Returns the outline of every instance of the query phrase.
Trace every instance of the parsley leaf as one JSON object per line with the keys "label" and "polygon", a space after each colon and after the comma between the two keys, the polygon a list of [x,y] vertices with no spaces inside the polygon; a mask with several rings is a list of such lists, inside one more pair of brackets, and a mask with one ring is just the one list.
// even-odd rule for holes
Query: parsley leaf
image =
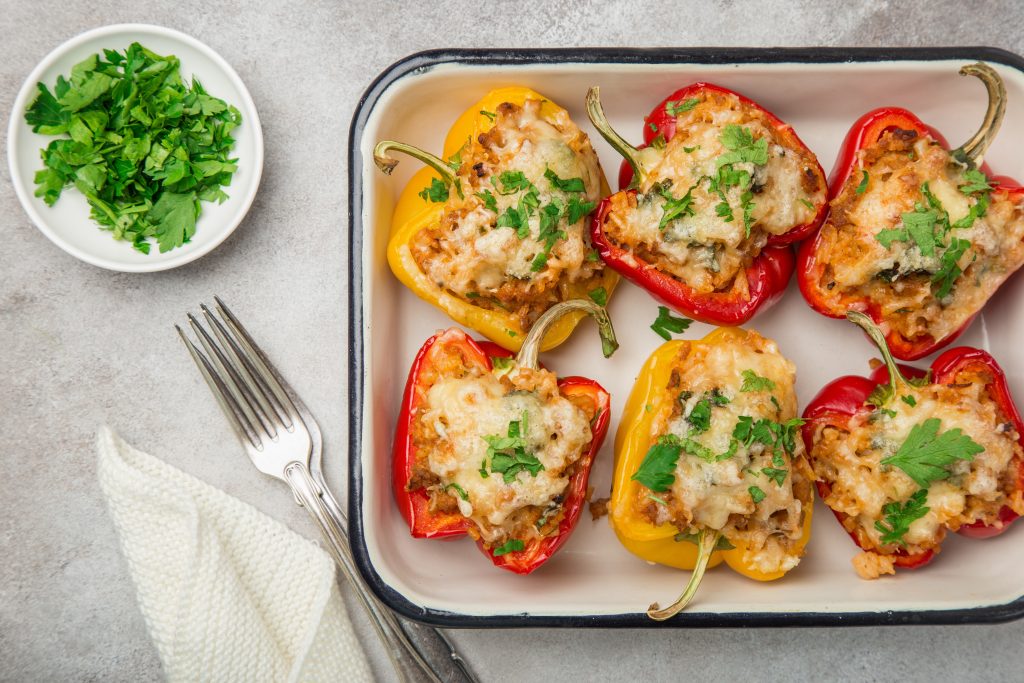
{"label": "parsley leaf", "polygon": [[631,480],[635,480],[655,492],[664,492],[669,490],[675,480],[675,468],[682,450],[682,444],[679,438],[671,434],[661,436],[648,450],[638,470],[632,475]]}
{"label": "parsley leaf", "polygon": [[496,113],[485,110],[479,110],[479,114],[484,116],[493,121],[496,119]]}
{"label": "parsley leaf", "polygon": [[948,466],[958,460],[972,461],[975,454],[982,453],[985,449],[963,433],[959,427],[938,434],[941,422],[938,418],[929,418],[920,424],[914,425],[906,439],[895,455],[882,459],[880,463],[894,466],[902,470],[922,488],[927,488],[932,482],[945,479],[951,475]]}
{"label": "parsley leaf", "polygon": [[679,317],[672,315],[667,307],[663,306],[658,307],[659,312],[655,322],[650,326],[653,331],[667,341],[671,341],[671,333],[681,333],[685,332],[693,321],[689,319]]}
{"label": "parsley leaf", "polygon": [[862,170],[862,178],[859,184],[855,190],[855,193],[859,195],[864,193],[867,189],[869,181],[869,174],[867,170]]}
{"label": "parsley leaf", "polygon": [[751,369],[743,370],[741,374],[743,381],[740,391],[743,392],[769,391],[774,391],[777,385],[770,379],[759,375]]}
{"label": "parsley leaf", "polygon": [[673,196],[670,186],[664,185],[660,187],[660,194],[667,201],[662,206],[663,214],[659,223],[659,230],[664,230],[669,223],[684,216],[694,216],[696,212],[693,206],[692,187],[681,197],[677,199]]}
{"label": "parsley leaf", "polygon": [[932,282],[938,285],[935,294],[936,298],[943,299],[949,294],[955,282],[963,271],[959,266],[959,260],[971,245],[970,241],[953,237],[950,244],[941,256],[939,270],[932,277]]}
{"label": "parsley leaf", "polygon": [[670,101],[666,102],[665,109],[666,113],[671,116],[677,116],[682,113],[689,111],[696,107],[701,101],[699,96],[680,101]]}
{"label": "parsley leaf", "polygon": [[894,241],[905,241],[909,239],[908,231],[904,228],[893,228],[891,229],[883,229],[875,235],[875,239],[882,244],[884,248],[889,249]]}
{"label": "parsley leaf", "polygon": [[903,213],[901,217],[903,225],[908,235],[916,244],[924,256],[930,257],[934,255],[936,244],[934,228],[938,215],[933,211],[918,211]]}
{"label": "parsley leaf", "polygon": [[767,149],[768,143],[767,138],[761,138],[755,141],[752,132],[748,129],[735,124],[730,124],[725,127],[719,139],[723,146],[732,151],[719,157],[716,163],[720,166],[740,162],[747,162],[756,165],[767,165],[768,157]]}
{"label": "parsley leaf", "polygon": [[755,505],[763,501],[766,496],[766,494],[763,490],[756,486],[751,486],[747,489]]}
{"label": "parsley leaf", "polygon": [[548,179],[552,187],[567,193],[571,192],[582,193],[586,190],[583,179],[579,177],[567,179],[560,178],[553,170],[547,167],[543,176]]}
{"label": "parsley leaf", "polygon": [[528,191],[533,188],[532,184],[522,171],[505,171],[497,176],[497,183],[501,185],[498,192],[503,195],[513,194],[520,191]]}
{"label": "parsley leaf", "polygon": [[912,407],[915,407],[917,403],[916,399],[911,395],[903,395],[900,397],[903,402]]}
{"label": "parsley leaf", "polygon": [[512,552],[522,551],[525,547],[524,541],[517,539],[511,539],[493,550],[493,555],[496,557],[505,555]]}
{"label": "parsley leaf", "polygon": [[607,302],[607,290],[603,287],[599,287],[588,292],[588,296],[597,304],[600,306],[605,306]]}
{"label": "parsley leaf", "polygon": [[453,489],[460,498],[464,501],[469,501],[469,497],[467,492],[457,483],[451,483],[444,486],[443,490],[447,492],[449,489]]}
{"label": "parsley leaf", "polygon": [[488,443],[487,456],[490,460],[490,472],[503,475],[504,483],[510,483],[515,480],[519,473],[525,471],[535,477],[544,467],[537,457],[526,450],[528,445],[526,440],[528,415],[525,411],[520,421],[510,421],[505,437],[495,435],[481,437]]}
{"label": "parsley leaf", "polygon": [[569,199],[566,211],[568,225],[573,225],[584,217],[590,214],[596,206],[596,202],[585,201],[576,194]]}
{"label": "parsley leaf", "polygon": [[475,193],[475,195],[482,200],[486,208],[496,214],[498,213],[498,208],[496,199],[489,189],[485,189],[480,192]]}
{"label": "parsley leaf", "polygon": [[447,201],[449,194],[448,186],[444,182],[437,178],[433,178],[429,187],[425,187],[418,195],[425,201],[429,201],[434,203],[438,203]]}
{"label": "parsley leaf", "polygon": [[771,480],[774,481],[777,486],[782,486],[788,473],[788,470],[776,468],[764,468],[760,471]]}
{"label": "parsley leaf", "polygon": [[913,494],[902,506],[898,501],[885,504],[882,509],[885,521],[876,521],[874,526],[882,535],[880,540],[884,544],[897,544],[905,547],[904,536],[909,530],[911,523],[925,516],[931,509],[925,506],[927,498],[927,489],[923,488]]}
{"label": "parsley leaf", "polygon": [[975,169],[969,169],[964,174],[965,184],[958,187],[959,191],[966,195],[982,192],[990,192],[992,188],[986,175],[980,171]]}

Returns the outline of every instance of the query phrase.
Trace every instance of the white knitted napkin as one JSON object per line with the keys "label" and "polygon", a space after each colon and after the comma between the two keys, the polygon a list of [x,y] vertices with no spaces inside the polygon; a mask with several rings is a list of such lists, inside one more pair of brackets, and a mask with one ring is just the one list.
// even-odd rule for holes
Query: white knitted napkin
{"label": "white knitted napkin", "polygon": [[311,542],[248,505],[154,457],[132,448],[105,426],[97,436],[99,480],[135,584],[140,607],[169,681],[371,681],[368,664],[353,632],[336,584],[334,564],[327,554]]}

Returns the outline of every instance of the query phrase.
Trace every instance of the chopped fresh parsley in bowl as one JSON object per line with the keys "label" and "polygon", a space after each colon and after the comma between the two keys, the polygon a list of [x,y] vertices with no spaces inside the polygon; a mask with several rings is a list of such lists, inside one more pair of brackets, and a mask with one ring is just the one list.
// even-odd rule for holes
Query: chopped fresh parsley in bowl
{"label": "chopped fresh parsley in bowl", "polygon": [[118,240],[129,241],[137,251],[148,254],[154,241],[162,254],[191,241],[204,202],[222,202],[229,197],[222,188],[230,185],[238,160],[231,157],[234,130],[243,118],[237,108],[207,92],[194,76],[190,85],[182,80],[178,57],[158,55],[134,41],[125,51],[107,50],[94,54],[72,67],[69,78],[59,75],[52,89],[40,81],[36,98],[25,112],[25,120],[36,134],[59,136],[40,151],[44,167],[35,173],[35,194],[52,207],[71,184],[88,200],[92,220]]}

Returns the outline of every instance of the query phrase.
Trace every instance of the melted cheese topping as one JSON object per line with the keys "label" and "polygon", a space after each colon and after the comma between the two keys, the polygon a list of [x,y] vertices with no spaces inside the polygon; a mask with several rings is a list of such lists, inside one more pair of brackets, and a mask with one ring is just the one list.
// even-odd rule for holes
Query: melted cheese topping
{"label": "melted cheese topping", "polygon": [[[780,235],[814,219],[817,209],[825,200],[826,184],[816,158],[781,134],[766,115],[732,95],[712,93],[692,110],[678,114],[676,132],[661,151],[651,147],[643,151],[650,169],[635,201],[624,203],[611,213],[604,229],[610,239],[703,293],[727,288],[762,250],[771,235]],[[749,173],[753,223],[748,237],[744,223],[743,186],[737,185],[721,189],[733,217],[720,216],[717,208],[723,201],[722,195],[712,189],[710,180],[718,175],[719,159],[731,151],[722,142],[723,131],[730,125],[740,126],[750,132],[755,140],[767,139],[767,163],[761,166],[745,161],[731,164],[734,170]],[[663,194],[667,189],[676,200],[691,192],[693,215],[680,217],[660,227],[668,201]]]}
{"label": "melted cheese topping", "polygon": [[[667,392],[678,399],[652,421],[651,442],[666,434],[692,439],[715,454],[724,454],[735,448],[734,455],[713,461],[688,453],[685,446],[676,464],[675,480],[669,492],[653,494],[643,486],[636,503],[653,524],[671,523],[684,532],[695,533],[700,529],[717,530],[734,545],[745,549],[745,562],[765,573],[788,571],[797,565],[803,552],[797,544],[803,535],[804,501],[811,500],[809,468],[804,458],[802,441],[796,437],[792,454],[754,442],[748,447],[732,437],[741,415],[781,423],[796,417],[795,365],[781,355],[775,343],[751,332],[746,339],[724,343],[684,345]],[[708,430],[693,435],[692,414],[698,403],[715,393],[725,397],[729,403],[713,406]],[[776,383],[774,390],[741,391],[743,370],[749,370]],[[784,480],[777,482],[763,472],[764,468],[785,470]],[[765,495],[759,502],[755,502],[750,487],[757,487]]]}
{"label": "melted cheese topping", "polygon": [[[552,533],[558,526],[554,523],[561,514],[562,497],[578,463],[591,442],[590,415],[559,393],[555,376],[547,371],[516,368],[500,377],[494,373],[475,373],[459,377],[446,377],[433,384],[427,392],[418,424],[427,437],[419,451],[420,462],[435,482],[428,487],[439,505],[456,505],[459,512],[476,523],[476,534],[490,546],[515,538],[524,541]],[[520,471],[512,481],[506,483],[501,473],[490,471],[487,436],[507,436],[510,423],[522,420],[526,414],[527,433],[523,434],[526,452],[535,456],[543,467],[535,476],[528,471]],[[485,478],[481,469],[488,470]]]}
{"label": "melted cheese topping", "polygon": [[[566,283],[598,281],[604,264],[590,258],[589,218],[585,215],[570,225],[566,210],[549,232],[559,233],[542,268],[535,265],[535,259],[546,247],[547,240],[541,233],[541,208],[553,202],[566,209],[573,194],[583,203],[599,201],[601,190],[601,173],[598,158],[586,136],[563,110],[552,120],[541,116],[541,101],[528,99],[522,108],[506,102],[497,108],[494,128],[467,143],[457,175],[464,197],[451,190],[440,223],[423,228],[411,245],[417,264],[437,285],[476,305],[517,312],[524,330],[552,304],[562,300]],[[538,206],[530,209],[527,235],[521,238],[514,227],[497,227],[498,219],[509,207],[519,211],[524,191],[500,192],[506,188],[500,182],[501,173],[519,171],[537,188]],[[563,179],[583,179],[584,193],[568,193],[556,188],[544,173],[549,169]],[[479,194],[487,191],[496,199],[496,213]]]}
{"label": "melted cheese topping", "polygon": [[[966,217],[978,202],[978,195],[966,195],[958,189],[966,184],[963,168],[953,162],[949,152],[930,138],[919,138],[911,131],[892,131],[883,136],[876,145],[858,152],[854,170],[832,203],[831,213],[821,232],[817,260],[825,266],[817,288],[833,312],[841,315],[849,308],[848,299],[868,299],[883,315],[887,331],[892,328],[909,340],[928,336],[938,341],[957,331],[977,313],[1003,281],[1024,263],[1024,202],[1014,202],[1004,193],[993,193],[986,214],[974,220],[970,227],[951,229],[950,237],[969,241],[971,245],[956,262],[963,273],[956,279],[949,295],[939,301],[933,275],[940,271],[942,248],[927,256],[913,240],[891,242],[887,249],[875,236],[883,230],[902,227],[902,215],[928,203],[921,189],[924,182],[948,214],[951,224]],[[869,174],[866,188],[858,194],[865,170]]]}
{"label": "melted cheese topping", "polygon": [[[875,523],[886,518],[882,508],[893,501],[903,504],[921,488],[900,468],[881,464],[882,459],[895,455],[914,427],[933,417],[940,420],[939,434],[957,428],[985,449],[971,460],[957,460],[947,468],[952,475],[929,485],[926,503],[929,511],[911,524],[903,539],[910,554],[938,549],[947,531],[972,523],[998,524],[998,513],[1005,505],[1024,515],[1024,499],[1018,483],[1016,464],[1024,455],[1018,441],[1020,437],[985,389],[992,375],[972,372],[959,375],[955,385],[930,385],[899,393],[912,396],[915,407],[895,398],[884,407],[889,413],[879,410],[854,416],[845,429],[820,424],[815,431],[811,458],[816,476],[831,488],[825,502],[830,508],[845,515],[844,527],[859,538],[861,546],[874,549],[867,554],[890,555],[901,547],[883,543]],[[853,564],[863,578],[875,578],[881,573],[892,573],[892,564],[862,557]]]}

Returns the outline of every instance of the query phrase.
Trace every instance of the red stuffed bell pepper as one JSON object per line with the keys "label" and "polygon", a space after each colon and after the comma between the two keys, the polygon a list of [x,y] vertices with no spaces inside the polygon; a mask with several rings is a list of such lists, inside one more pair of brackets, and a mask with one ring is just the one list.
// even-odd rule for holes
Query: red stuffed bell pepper
{"label": "red stuffed bell pepper", "polygon": [[606,358],[618,347],[606,310],[587,300],[572,300],[553,306],[534,323],[517,357],[492,342],[476,342],[456,327],[436,334],[423,345],[414,361],[405,390],[393,452],[393,484],[396,500],[415,538],[437,538],[470,534],[497,567],[527,575],[548,560],[567,540],[586,501],[588,476],[609,424],[610,395],[596,382],[580,377],[559,378],[536,364],[540,342],[551,324],[569,312],[583,310],[597,319]]}
{"label": "red stuffed bell pepper", "polygon": [[866,580],[893,573],[896,567],[913,568],[931,562],[948,530],[983,539],[1003,532],[1024,510],[1024,427],[998,363],[985,351],[966,347],[951,348],[936,359],[928,372],[896,364],[878,327],[863,313],[849,311],[848,318],[862,327],[877,344],[886,362],[869,377],[844,376],[825,386],[804,411],[803,436],[821,497],[863,552],[852,560],[857,573]]}
{"label": "red stuffed bell pepper", "polygon": [[1000,285],[1024,263],[1024,189],[1009,178],[991,175],[981,159],[999,128],[1005,108],[1005,88],[997,73],[985,64],[963,67],[960,73],[980,77],[988,90],[988,110],[980,130],[963,146],[951,152],[944,138],[906,109],[881,108],[864,115],[853,126],[844,143],[830,181],[831,212],[818,233],[801,245],[797,261],[798,281],[802,294],[816,311],[840,319],[850,309],[863,311],[882,327],[893,355],[906,361],[921,358],[945,346],[962,333]]}
{"label": "red stuffed bell pepper", "polygon": [[816,230],[824,217],[828,200],[825,176],[818,161],[788,125],[747,98],[712,84],[698,83],[673,93],[646,118],[645,148],[634,148],[611,128],[602,109],[597,88],[592,88],[587,97],[588,114],[598,130],[631,166],[630,187],[601,201],[591,225],[591,241],[608,265],[678,311],[704,322],[723,325],[739,325],[782,296],[794,267],[791,245]]}

